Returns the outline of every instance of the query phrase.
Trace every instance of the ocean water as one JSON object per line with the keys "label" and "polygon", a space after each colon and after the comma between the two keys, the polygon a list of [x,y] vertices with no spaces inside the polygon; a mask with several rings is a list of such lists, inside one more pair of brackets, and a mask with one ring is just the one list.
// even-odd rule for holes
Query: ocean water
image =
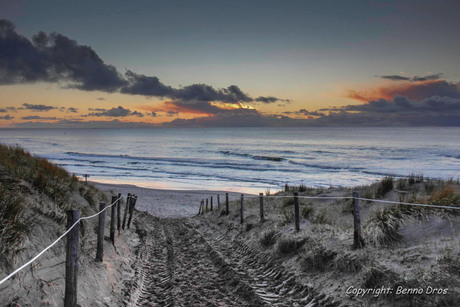
{"label": "ocean water", "polygon": [[258,193],[270,189],[274,191],[281,189],[285,183],[312,186],[353,186],[367,184],[380,179],[385,175],[406,176],[410,174],[420,174],[435,178],[458,178],[460,174],[460,128],[197,128],[193,129],[171,128],[151,129],[0,129],[0,143],[13,145],[17,144],[39,156],[47,158],[79,176],[90,174],[90,180],[108,183],[124,183],[147,187],[171,189],[200,189],[223,190]]}

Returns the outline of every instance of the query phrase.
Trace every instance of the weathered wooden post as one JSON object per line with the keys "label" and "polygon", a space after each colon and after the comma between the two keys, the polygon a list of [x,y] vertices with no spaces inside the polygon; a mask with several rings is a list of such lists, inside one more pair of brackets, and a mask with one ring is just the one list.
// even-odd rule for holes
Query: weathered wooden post
{"label": "weathered wooden post", "polygon": [[226,215],[230,214],[229,213],[229,196],[227,192],[226,194]]}
{"label": "weathered wooden post", "polygon": [[219,212],[221,208],[220,199],[220,195],[217,195],[217,202],[218,206],[218,210]]}
{"label": "weathered wooden post", "polygon": [[198,215],[202,214],[201,213],[202,202],[200,202]]}
{"label": "weathered wooden post", "polygon": [[[79,265],[78,261],[79,255],[79,222],[69,232],[66,236],[66,263],[65,268],[66,272],[65,279],[65,288],[64,307],[77,307],[77,295],[78,271]],[[80,210],[70,210],[66,212],[67,214],[67,229],[77,222],[80,217]]]}
{"label": "weathered wooden post", "polygon": [[364,247],[365,245],[364,239],[362,238],[361,231],[360,207],[360,195],[359,191],[353,191],[353,206],[354,228],[354,241],[353,248],[356,248],[355,249]]}
{"label": "weathered wooden post", "polygon": [[121,224],[121,193],[118,193],[117,208],[117,229],[120,234]]}
{"label": "weathered wooden post", "polygon": [[297,233],[300,229],[300,215],[299,210],[298,193],[296,192],[294,192],[294,206],[295,224],[295,229]]}
{"label": "weathered wooden post", "polygon": [[208,208],[208,198],[206,198],[206,213],[209,209]]}
{"label": "weathered wooden post", "polygon": [[201,213],[203,216],[204,212],[204,208],[205,210],[204,205],[204,198],[201,202]]}
{"label": "weathered wooden post", "polygon": [[213,196],[211,196],[210,199],[210,208],[212,212],[213,210]]}
{"label": "weathered wooden post", "polygon": [[126,204],[124,212],[122,227],[123,231],[125,228],[127,218],[128,210],[131,200],[131,195],[132,194],[128,193],[127,200],[126,199]]}
{"label": "weathered wooden post", "polygon": [[137,197],[138,196],[134,195],[131,200],[129,210],[129,217],[127,227],[129,230],[131,222],[137,199]]}
{"label": "weathered wooden post", "polygon": [[115,245],[115,229],[116,211],[116,206],[117,196],[113,195],[115,196],[112,196],[112,200],[111,204],[112,204],[111,210],[111,214],[110,231],[110,239],[113,245]]}
{"label": "weathered wooden post", "polygon": [[241,199],[240,214],[240,223],[243,224],[244,218],[244,194],[241,194]]}
{"label": "weathered wooden post", "polygon": [[103,260],[103,250],[104,232],[105,226],[104,228],[105,222],[105,210],[106,205],[104,202],[100,202],[99,209],[100,211],[104,210],[103,212],[99,214],[98,236],[97,246],[96,259],[96,260],[102,262]]}
{"label": "weathered wooden post", "polygon": [[264,222],[264,212],[263,197],[263,193],[259,193],[260,210],[260,221],[261,223]]}

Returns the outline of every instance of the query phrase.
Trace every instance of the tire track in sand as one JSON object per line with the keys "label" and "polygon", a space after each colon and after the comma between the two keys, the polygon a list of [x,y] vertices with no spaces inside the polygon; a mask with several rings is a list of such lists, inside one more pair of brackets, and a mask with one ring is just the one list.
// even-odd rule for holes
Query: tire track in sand
{"label": "tire track in sand", "polygon": [[137,223],[141,240],[137,261],[135,264],[136,272],[134,280],[128,290],[128,306],[264,306],[264,302],[245,281],[240,278],[240,274],[234,271],[204,239],[200,234],[182,220],[178,219],[160,219],[145,215],[139,215]]}

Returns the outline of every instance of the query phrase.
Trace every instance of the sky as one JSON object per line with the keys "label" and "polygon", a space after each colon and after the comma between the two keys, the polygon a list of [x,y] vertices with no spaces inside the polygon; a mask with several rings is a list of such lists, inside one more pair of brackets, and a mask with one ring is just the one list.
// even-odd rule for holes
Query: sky
{"label": "sky", "polygon": [[255,0],[251,1],[108,0],[54,1],[0,0],[0,127],[125,127],[316,126],[460,126],[460,4],[459,0],[433,1],[294,1]]}

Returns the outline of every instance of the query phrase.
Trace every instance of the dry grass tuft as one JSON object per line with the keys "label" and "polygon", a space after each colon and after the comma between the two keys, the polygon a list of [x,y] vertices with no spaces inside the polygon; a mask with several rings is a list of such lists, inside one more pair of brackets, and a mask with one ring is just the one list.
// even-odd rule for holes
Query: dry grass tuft
{"label": "dry grass tuft", "polygon": [[308,252],[302,256],[302,268],[307,271],[324,271],[329,268],[332,262],[337,254],[335,251],[329,249],[319,242],[316,242],[310,247]]}
{"label": "dry grass tuft", "polygon": [[360,252],[345,252],[338,255],[334,260],[334,268],[341,272],[355,273],[361,270],[369,261],[368,255]]}
{"label": "dry grass tuft", "polygon": [[303,245],[306,241],[307,240],[300,240],[296,238],[282,238],[278,243],[277,250],[278,254],[282,255],[286,255],[291,254],[298,251]]}
{"label": "dry grass tuft", "polygon": [[28,222],[23,217],[25,206],[15,190],[5,188],[0,182],[0,252],[1,258],[7,262],[12,260],[12,257],[14,257],[20,249],[20,244],[28,229]]}
{"label": "dry grass tuft", "polygon": [[434,190],[431,194],[428,200],[429,203],[434,205],[449,206],[460,206],[460,192],[457,187],[456,187],[452,185],[448,185],[444,187],[443,187],[439,190]]}
{"label": "dry grass tuft", "polygon": [[315,211],[313,206],[312,204],[308,204],[310,205],[303,206],[301,212],[301,216],[305,219],[311,219],[313,216]]}
{"label": "dry grass tuft", "polygon": [[386,176],[381,180],[380,184],[377,189],[376,193],[376,197],[378,198],[382,198],[385,197],[386,194],[393,189],[394,183],[394,177],[392,176]]}
{"label": "dry grass tuft", "polygon": [[261,245],[264,247],[269,247],[274,245],[280,235],[280,233],[274,229],[270,229],[272,230],[269,230],[263,234],[260,240]]}
{"label": "dry grass tuft", "polygon": [[399,241],[401,238],[399,231],[399,227],[403,222],[406,216],[400,208],[399,206],[393,206],[395,207],[387,208],[375,212],[374,216],[371,217],[364,228],[366,234],[365,236],[369,242],[377,246],[384,244],[388,244]]}

